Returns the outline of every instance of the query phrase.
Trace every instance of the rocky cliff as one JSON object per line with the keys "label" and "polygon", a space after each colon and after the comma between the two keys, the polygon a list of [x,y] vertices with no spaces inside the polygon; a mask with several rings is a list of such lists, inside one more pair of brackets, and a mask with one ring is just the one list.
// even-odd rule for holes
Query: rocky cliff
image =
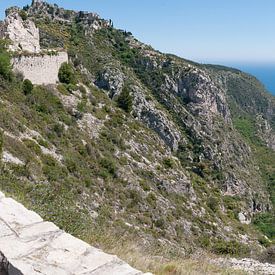
{"label": "rocky cliff", "polygon": [[[40,45],[46,50],[58,47],[67,48],[69,56],[78,84],[59,84],[46,87],[38,86],[28,95],[23,94],[20,79],[2,80],[0,110],[2,119],[0,123],[3,138],[3,160],[0,186],[5,191],[19,199],[46,219],[55,222],[58,226],[91,243],[125,256],[128,247],[135,243],[135,252],[148,257],[152,271],[157,272],[155,264],[156,256],[162,256],[161,266],[172,260],[192,254],[199,249],[218,254],[257,257],[272,244],[274,237],[274,193],[275,157],[274,146],[275,108],[274,97],[268,94],[260,82],[253,77],[231,68],[199,64],[168,54],[163,54],[136,40],[131,33],[113,28],[111,21],[107,21],[92,13],[70,11],[39,1],[35,1],[31,6],[23,7],[28,20],[32,20],[39,29]],[[117,247],[123,247],[125,251],[116,251]],[[139,268],[144,264],[136,263]]]}
{"label": "rocky cliff", "polygon": [[18,52],[25,51],[31,53],[39,53],[40,51],[39,35],[39,31],[36,27],[33,21],[21,17],[19,13],[20,9],[16,8],[12,8],[6,11],[7,16],[0,26],[0,37],[10,40],[12,42],[9,46],[10,51]]}

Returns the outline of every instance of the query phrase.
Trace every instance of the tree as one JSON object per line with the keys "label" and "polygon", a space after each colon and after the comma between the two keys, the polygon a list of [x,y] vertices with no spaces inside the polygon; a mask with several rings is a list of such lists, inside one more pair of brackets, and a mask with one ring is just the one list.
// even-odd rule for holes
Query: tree
{"label": "tree", "polygon": [[31,81],[29,79],[25,79],[23,82],[22,87],[22,89],[25,95],[27,95],[31,93],[33,89],[33,85]]}
{"label": "tree", "polygon": [[130,94],[128,89],[124,88],[123,89],[120,95],[118,96],[117,101],[118,107],[119,107],[124,110],[128,113],[130,113],[132,109],[133,102],[132,101],[132,96]]}
{"label": "tree", "polygon": [[19,14],[23,21],[26,21],[28,17],[28,16],[25,10],[24,9],[20,11]]}
{"label": "tree", "polygon": [[3,137],[3,133],[0,129],[0,161],[2,159],[3,147],[4,140]]}
{"label": "tree", "polygon": [[63,63],[60,68],[59,71],[58,76],[59,80],[61,83],[70,84],[76,84],[75,73],[72,66],[71,65],[67,63]]}
{"label": "tree", "polygon": [[6,79],[10,79],[12,74],[11,58],[10,54],[6,51],[7,44],[5,40],[0,40],[0,75],[2,76]]}

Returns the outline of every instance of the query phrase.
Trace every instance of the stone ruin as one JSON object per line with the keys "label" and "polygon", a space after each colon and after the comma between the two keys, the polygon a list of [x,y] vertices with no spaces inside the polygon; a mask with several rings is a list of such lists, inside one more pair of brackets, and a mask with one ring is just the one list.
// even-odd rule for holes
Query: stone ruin
{"label": "stone ruin", "polygon": [[[7,9],[5,21],[0,22],[0,38],[10,40],[9,49],[13,54],[14,56],[12,60],[14,71],[22,73],[25,79],[31,80],[33,84],[41,85],[54,84],[58,82],[58,71],[63,62],[68,62],[68,54],[64,51],[59,51],[54,54],[47,54],[47,52],[41,50],[40,45],[39,29],[36,27],[34,22],[29,19],[24,19],[20,14],[20,9],[15,7],[8,10]],[[42,2],[40,1],[34,1],[35,4]]]}

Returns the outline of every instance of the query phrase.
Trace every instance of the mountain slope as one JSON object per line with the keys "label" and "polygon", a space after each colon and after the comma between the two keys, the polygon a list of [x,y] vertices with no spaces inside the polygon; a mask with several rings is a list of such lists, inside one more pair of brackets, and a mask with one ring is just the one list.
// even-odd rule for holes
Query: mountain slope
{"label": "mountain slope", "polygon": [[[35,22],[40,31],[40,44],[44,49],[65,48],[68,52],[75,71],[78,85],[66,84],[35,87],[31,93],[24,94],[22,90],[22,79],[18,76],[0,78],[1,114],[0,124],[3,138],[3,164],[1,168],[1,189],[16,197],[38,213],[45,219],[50,220],[71,233],[91,243],[110,248],[124,242],[134,240],[142,253],[174,258],[192,253],[199,248],[215,253],[243,256],[257,254],[274,239],[274,191],[275,155],[274,151],[275,111],[274,97],[266,93],[262,85],[254,78],[237,70],[224,67],[197,64],[171,55],[163,54],[136,40],[130,33],[112,28],[112,22],[100,19],[97,15],[64,10],[46,3],[35,2],[32,6],[24,8],[26,16]],[[267,239],[256,229],[261,229]]]}

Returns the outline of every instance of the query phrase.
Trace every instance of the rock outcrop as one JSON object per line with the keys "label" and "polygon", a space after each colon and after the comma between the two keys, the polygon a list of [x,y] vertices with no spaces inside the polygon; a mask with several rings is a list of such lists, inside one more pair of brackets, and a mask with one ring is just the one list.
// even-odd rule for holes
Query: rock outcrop
{"label": "rock outcrop", "polygon": [[227,267],[232,269],[246,272],[246,274],[256,274],[267,275],[271,275],[275,274],[275,265],[267,263],[262,263],[256,260],[255,260],[248,258],[241,259],[229,258],[221,258],[219,259],[213,260],[212,263],[216,264],[223,267]]}
{"label": "rock outcrop", "polygon": [[0,274],[15,275],[29,275],[42,274],[46,275],[59,274],[57,275],[90,274],[135,275],[144,274],[133,268],[115,256],[109,255],[66,233],[50,222],[43,221],[41,217],[35,213],[28,210],[22,205],[10,198],[6,198],[0,191]]}
{"label": "rock outcrop", "polygon": [[9,45],[9,49],[14,52],[19,52],[38,53],[42,50],[40,49],[39,36],[39,29],[35,26],[34,22],[28,19],[23,20],[17,11],[13,9],[8,13],[6,18],[0,26],[0,38],[6,38],[13,42]]}

